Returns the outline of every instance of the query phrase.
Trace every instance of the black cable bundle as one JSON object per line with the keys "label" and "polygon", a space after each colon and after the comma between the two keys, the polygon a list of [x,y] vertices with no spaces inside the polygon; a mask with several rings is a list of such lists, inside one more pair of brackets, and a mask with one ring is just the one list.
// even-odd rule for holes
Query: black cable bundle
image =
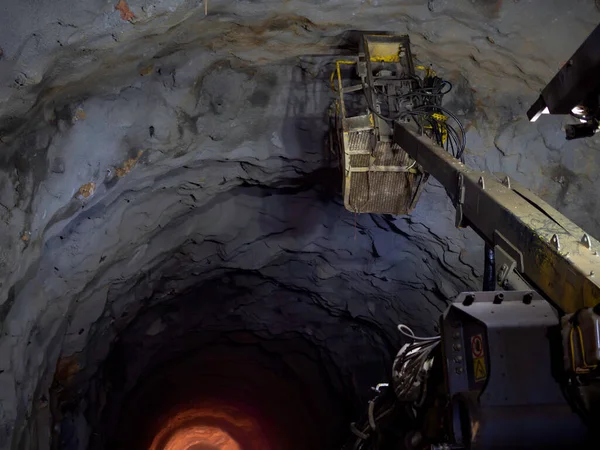
{"label": "black cable bundle", "polygon": [[[417,77],[410,79],[417,87],[409,92],[401,94],[390,94],[374,87],[363,84],[363,89],[367,102],[369,110],[378,117],[388,122],[393,122],[397,120],[413,120],[419,127],[422,134],[426,135],[439,145],[443,147],[456,158],[464,163],[464,153],[466,145],[466,130],[455,114],[442,106],[443,97],[453,89],[451,83],[436,76],[427,76],[422,80]],[[394,98],[397,114],[393,116],[387,116],[377,111],[373,104],[373,99],[379,97]],[[452,119],[460,130],[460,134],[453,125],[448,123],[448,119]]]}
{"label": "black cable bundle", "polygon": [[344,445],[343,450],[380,450],[386,441],[384,434],[388,427],[388,423],[392,417],[397,406],[397,400],[392,389],[388,388],[384,388],[376,397],[369,402],[367,412],[358,422],[352,423],[350,427],[352,434],[351,438]]}

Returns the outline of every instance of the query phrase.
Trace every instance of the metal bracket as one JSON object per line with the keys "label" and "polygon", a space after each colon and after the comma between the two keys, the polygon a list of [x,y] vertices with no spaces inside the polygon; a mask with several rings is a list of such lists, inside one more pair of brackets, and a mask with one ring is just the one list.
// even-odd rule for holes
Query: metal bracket
{"label": "metal bracket", "polygon": [[[524,290],[531,289],[531,286],[521,277],[520,273],[523,273],[523,255],[510,243],[504,240],[503,245],[496,245],[494,249],[495,267],[496,271],[495,275],[498,286],[508,290]],[[500,233],[497,233],[497,243],[502,243],[503,238]]]}
{"label": "metal bracket", "polygon": [[463,205],[465,197],[464,175],[461,173],[459,173],[457,179],[457,196],[455,200],[456,216],[455,223],[455,227],[460,228],[464,227]]}
{"label": "metal bracket", "polygon": [[587,248],[590,250],[592,250],[591,240],[589,235],[586,232],[581,239],[581,243]]}
{"label": "metal bracket", "polygon": [[558,235],[556,234],[554,234],[551,239],[551,243],[555,248],[558,251],[562,250],[561,249],[560,241]]}
{"label": "metal bracket", "polygon": [[364,51],[360,51],[358,54],[357,70],[357,74],[364,84],[365,80],[367,74],[367,70],[366,55]]}
{"label": "metal bracket", "polygon": [[498,286],[503,287],[507,284],[507,279],[509,275],[516,267],[516,262],[508,253],[503,250],[500,246],[496,245],[494,248],[495,266],[495,278]]}
{"label": "metal bracket", "polygon": [[516,270],[522,273],[525,271],[524,261],[522,252],[514,245],[502,234],[501,234],[497,229],[494,233],[494,242],[495,246],[501,247],[504,252],[516,263]]}

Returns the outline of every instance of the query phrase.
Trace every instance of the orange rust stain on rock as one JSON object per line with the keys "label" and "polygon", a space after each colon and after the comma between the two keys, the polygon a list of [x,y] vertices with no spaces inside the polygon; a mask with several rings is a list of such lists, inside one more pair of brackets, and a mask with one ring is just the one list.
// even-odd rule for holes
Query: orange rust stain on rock
{"label": "orange rust stain on rock", "polygon": [[143,153],[143,152],[144,151],[140,150],[135,158],[130,158],[124,162],[122,167],[116,169],[116,174],[118,177],[122,177],[128,174],[133,168],[136,165]]}
{"label": "orange rust stain on rock", "polygon": [[78,195],[82,196],[83,198],[87,198],[91,196],[95,191],[96,185],[94,182],[90,182],[81,186],[78,191]]}
{"label": "orange rust stain on rock", "polygon": [[502,8],[503,2],[503,0],[496,0],[495,5],[495,13],[498,14],[499,14]]}
{"label": "orange rust stain on rock", "polygon": [[153,65],[148,65],[150,66],[143,67],[139,72],[140,76],[146,76],[150,75],[153,71],[154,67]]}
{"label": "orange rust stain on rock", "polygon": [[73,117],[77,120],[85,120],[86,118],[86,114],[84,110],[80,108],[78,108],[75,113]]}
{"label": "orange rust stain on rock", "polygon": [[119,0],[118,4],[115,6],[115,10],[117,10],[120,12],[122,20],[131,21],[135,18],[135,16],[125,1],[126,0]]}
{"label": "orange rust stain on rock", "polygon": [[55,374],[55,378],[59,383],[64,384],[68,384],[72,379],[82,368],[73,355],[67,357],[63,357],[58,360]]}

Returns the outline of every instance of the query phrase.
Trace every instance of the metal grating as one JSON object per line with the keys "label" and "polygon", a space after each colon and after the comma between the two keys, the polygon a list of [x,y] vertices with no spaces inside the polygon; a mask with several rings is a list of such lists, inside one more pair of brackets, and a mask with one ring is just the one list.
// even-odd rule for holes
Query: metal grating
{"label": "metal grating", "polygon": [[387,142],[378,141],[373,150],[370,146],[375,142],[372,131],[361,131],[345,133],[344,163],[346,172],[345,183],[345,205],[348,210],[359,213],[385,213],[399,215],[409,213],[414,207],[417,199],[420,185],[423,180],[423,175],[398,170],[404,170],[412,164],[409,156],[398,145]]}
{"label": "metal grating", "polygon": [[405,152],[396,144],[392,144],[389,142],[379,142],[373,155],[374,159],[373,165],[380,166],[400,166],[404,167],[410,164],[410,156]]}
{"label": "metal grating", "polygon": [[350,161],[350,165],[352,168],[363,167],[369,167],[370,163],[371,155],[365,154],[356,155],[358,154],[352,154],[354,155],[349,155]]}
{"label": "metal grating", "polygon": [[347,154],[358,152],[370,154],[371,152],[370,143],[374,140],[374,136],[372,130],[367,131],[349,132],[347,134],[347,142],[345,150]]}
{"label": "metal grating", "polygon": [[413,195],[411,187],[415,180],[416,175],[408,173],[384,172],[364,172],[352,174],[352,179],[349,198],[349,210],[360,212],[370,212],[394,214],[406,214],[412,210],[411,203],[412,205]]}
{"label": "metal grating", "polygon": [[406,193],[411,191],[410,186],[414,175],[410,174],[391,172],[364,172],[352,174],[352,186],[350,190],[349,209],[360,212],[375,212],[383,214],[405,214],[411,210],[412,196]]}

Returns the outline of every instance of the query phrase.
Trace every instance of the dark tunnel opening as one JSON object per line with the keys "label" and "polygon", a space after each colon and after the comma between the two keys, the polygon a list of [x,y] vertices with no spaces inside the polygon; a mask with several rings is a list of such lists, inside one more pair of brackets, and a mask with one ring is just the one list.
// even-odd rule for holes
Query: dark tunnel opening
{"label": "dark tunnel opening", "polygon": [[192,288],[185,294],[138,312],[137,318],[122,331],[113,347],[88,386],[77,384],[77,375],[70,379],[68,369],[58,372],[54,385],[55,403],[61,405],[63,415],[60,448],[75,448],[78,430],[74,412],[81,404],[81,389],[87,392],[84,415],[90,426],[89,449],[178,450],[203,435],[207,443],[220,450],[236,450],[235,445],[244,450],[293,449],[327,449],[341,446],[347,434],[348,424],[367,399],[370,388],[386,374],[393,345],[375,326],[367,326],[342,311],[332,311],[316,303],[309,293],[290,289],[251,273],[230,273]]}

